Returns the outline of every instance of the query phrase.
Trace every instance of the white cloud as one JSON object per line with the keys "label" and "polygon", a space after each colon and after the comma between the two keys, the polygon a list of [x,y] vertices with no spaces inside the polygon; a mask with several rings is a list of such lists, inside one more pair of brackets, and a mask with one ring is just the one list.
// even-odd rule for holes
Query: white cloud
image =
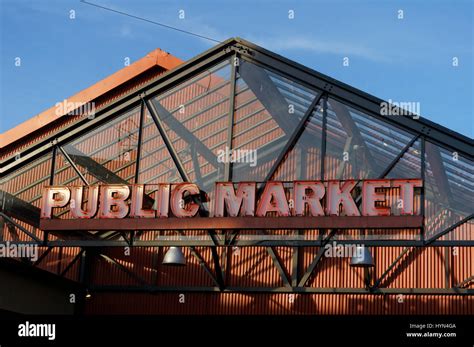
{"label": "white cloud", "polygon": [[[389,57],[376,49],[367,47],[361,44],[344,42],[333,39],[322,39],[310,38],[303,35],[295,36],[287,36],[289,35],[279,36],[269,35],[265,37],[245,36],[245,34],[233,35],[228,34],[206,23],[203,18],[193,18],[193,20],[187,20],[182,28],[194,33],[221,41],[225,40],[233,36],[239,36],[244,38],[271,51],[283,54],[288,51],[305,51],[317,54],[329,54],[341,56],[358,57],[371,61],[380,62],[386,62],[391,61]],[[209,46],[214,46],[213,42],[202,38],[201,40]]]}

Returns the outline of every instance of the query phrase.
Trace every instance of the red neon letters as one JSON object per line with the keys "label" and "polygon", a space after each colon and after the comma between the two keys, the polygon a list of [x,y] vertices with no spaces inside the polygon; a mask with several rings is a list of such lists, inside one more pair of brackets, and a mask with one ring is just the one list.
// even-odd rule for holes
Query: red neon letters
{"label": "red neon letters", "polygon": [[[263,217],[269,214],[279,216],[337,216],[341,215],[352,216],[386,216],[394,214],[405,215],[414,215],[415,188],[422,187],[421,179],[383,180],[364,180],[360,186],[356,180],[340,181],[294,181],[291,187],[280,182],[267,182],[257,200],[257,184],[252,182],[243,182],[236,184],[229,182],[216,183],[214,199],[209,205],[211,209],[210,217],[225,217],[250,216]],[[41,218],[51,218],[53,209],[69,206],[73,218],[108,218],[165,218],[171,216],[185,218],[196,216],[203,204],[199,203],[200,191],[196,184],[188,183],[152,185],[151,195],[145,194],[145,185],[109,185],[82,187],[50,186],[44,189],[42,203]],[[394,212],[387,196],[387,189],[392,189],[391,197],[396,201],[395,207],[398,211]],[[150,203],[144,208],[145,198]],[[393,191],[398,192],[394,197]]]}

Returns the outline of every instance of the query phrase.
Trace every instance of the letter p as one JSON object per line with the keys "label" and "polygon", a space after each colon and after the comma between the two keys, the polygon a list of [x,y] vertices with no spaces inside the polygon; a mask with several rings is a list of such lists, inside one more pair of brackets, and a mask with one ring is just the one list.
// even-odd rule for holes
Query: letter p
{"label": "letter p", "polygon": [[50,187],[45,187],[43,190],[42,204],[41,213],[41,218],[49,219],[51,218],[52,208],[57,207],[62,207],[66,206],[70,199],[71,194],[69,189],[67,187],[59,186],[52,186]]}

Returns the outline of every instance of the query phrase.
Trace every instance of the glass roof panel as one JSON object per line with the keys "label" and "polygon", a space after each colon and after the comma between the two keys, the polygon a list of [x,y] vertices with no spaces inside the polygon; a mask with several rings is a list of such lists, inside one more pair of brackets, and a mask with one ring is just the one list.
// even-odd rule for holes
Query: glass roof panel
{"label": "glass roof panel", "polygon": [[224,167],[225,163],[218,160],[218,156],[221,150],[224,150],[227,144],[231,90],[231,63],[227,60],[198,75],[155,97],[152,101],[167,134],[191,181],[198,184],[202,189],[208,193],[212,192],[215,182],[224,180]]}
{"label": "glass roof panel", "polygon": [[[456,152],[452,152],[432,143],[427,140],[426,145],[425,196],[425,213],[426,217],[425,230],[427,238],[433,237],[465,218],[474,212],[474,162],[462,157]],[[472,240],[472,234],[474,230],[471,225],[470,231]]]}
{"label": "glass roof panel", "polygon": [[41,207],[41,199],[43,187],[49,185],[51,169],[51,151],[45,155],[31,162],[19,169],[7,175],[0,180],[1,189],[21,199],[38,207]]}
{"label": "glass roof panel", "polygon": [[387,178],[391,178],[395,179],[400,178],[421,178],[421,140],[417,139],[413,144],[399,160],[386,176]]}
{"label": "glass roof panel", "polygon": [[138,183],[142,184],[161,183],[173,183],[182,182],[182,179],[162,138],[148,110],[145,107],[145,114],[142,137],[140,167],[138,178]]}
{"label": "glass roof panel", "polygon": [[135,165],[137,155],[138,139],[138,134],[140,118],[140,107],[135,107],[116,118],[63,146],[64,150],[80,169],[83,174],[86,173],[92,175],[94,179],[90,184],[97,182],[108,183],[134,183]]}
{"label": "glass roof panel", "polygon": [[325,179],[353,179],[378,178],[410,141],[414,135],[367,114],[353,108],[329,97],[328,104],[327,131],[325,169]]}
{"label": "glass roof panel", "polygon": [[238,162],[233,164],[232,181],[255,181],[260,182],[264,181],[274,163],[288,140],[291,136],[313,100],[317,97],[318,93],[298,83],[264,68],[243,60],[238,68],[236,84],[236,90],[233,137],[233,149],[242,153],[256,153],[257,162]]}
{"label": "glass roof panel", "polygon": [[323,113],[322,110],[322,99],[305,125],[305,129],[293,148],[287,154],[277,170],[272,180],[279,181],[308,180],[317,180],[321,179],[321,164],[322,122]]}

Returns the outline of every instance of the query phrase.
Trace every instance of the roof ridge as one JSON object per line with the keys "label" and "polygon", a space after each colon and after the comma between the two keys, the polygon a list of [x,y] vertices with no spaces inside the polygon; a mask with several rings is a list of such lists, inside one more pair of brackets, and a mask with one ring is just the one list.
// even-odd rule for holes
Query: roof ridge
{"label": "roof ridge", "polygon": [[165,70],[170,70],[177,66],[183,64],[182,60],[159,48],[158,47],[138,60],[127,66],[111,74],[88,87],[60,101],[53,106],[41,112],[29,119],[6,131],[0,135],[0,148],[3,148],[21,139],[51,123],[59,119],[68,112],[58,112],[58,103],[66,102],[85,104],[94,100],[155,66],[159,66]]}

